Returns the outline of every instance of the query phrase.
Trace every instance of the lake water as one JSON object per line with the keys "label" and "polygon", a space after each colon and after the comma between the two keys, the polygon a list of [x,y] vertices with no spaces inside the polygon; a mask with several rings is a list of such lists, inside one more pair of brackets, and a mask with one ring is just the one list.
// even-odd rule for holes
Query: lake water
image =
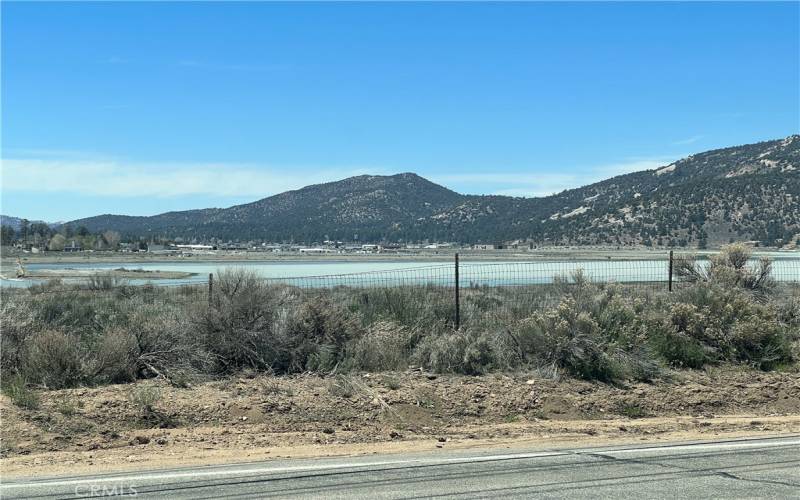
{"label": "lake water", "polygon": [[[265,278],[280,280],[300,286],[334,286],[338,285],[369,286],[433,283],[443,285],[452,285],[454,281],[453,261],[350,261],[263,261],[207,262],[91,263],[31,264],[25,266],[30,272],[39,269],[91,269],[100,271],[121,268],[155,271],[180,271],[195,274],[185,279],[127,280],[132,284],[178,285],[207,283],[209,275],[235,268],[249,269]],[[666,282],[668,278],[668,262],[664,260],[588,260],[584,261],[472,261],[462,261],[459,270],[461,286],[480,285],[513,285],[549,283],[557,276],[568,276],[580,269],[594,281],[633,282]],[[773,276],[780,281],[800,281],[800,258],[778,258],[773,261]],[[1,280],[2,286],[25,287],[43,280]],[[5,273],[14,272],[10,269],[3,269]]]}

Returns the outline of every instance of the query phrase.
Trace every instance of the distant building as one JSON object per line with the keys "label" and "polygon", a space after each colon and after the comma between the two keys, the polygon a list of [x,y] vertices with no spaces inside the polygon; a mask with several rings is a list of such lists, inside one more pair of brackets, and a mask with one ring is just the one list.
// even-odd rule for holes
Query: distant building
{"label": "distant building", "polygon": [[314,248],[300,248],[298,251],[302,253],[313,254],[329,253],[332,251],[329,249],[317,247],[312,247]]}
{"label": "distant building", "polygon": [[212,245],[194,244],[180,244],[174,246],[180,250],[203,250],[207,251],[211,250],[215,250],[218,248]]}
{"label": "distant building", "polygon": [[82,251],[82,246],[74,240],[72,240],[69,245],[65,245],[63,249],[64,252],[78,252]]}

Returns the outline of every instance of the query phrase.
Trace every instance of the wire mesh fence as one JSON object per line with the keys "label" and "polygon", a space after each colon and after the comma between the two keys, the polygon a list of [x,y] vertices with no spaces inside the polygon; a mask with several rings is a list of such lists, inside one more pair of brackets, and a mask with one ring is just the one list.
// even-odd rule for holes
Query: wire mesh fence
{"label": "wire mesh fence", "polygon": [[[401,269],[332,275],[265,278],[266,283],[288,285],[310,295],[344,304],[369,316],[375,311],[394,310],[396,315],[407,317],[435,310],[437,319],[458,328],[461,318],[488,313],[497,317],[522,317],[534,311],[557,305],[572,288],[587,283],[617,287],[624,293],[652,296],[688,286],[691,281],[675,272],[674,265],[678,257],[671,253],[662,260],[610,260],[563,262],[544,261],[488,263],[459,263],[457,255],[453,264],[439,265]],[[796,290],[800,285],[800,258],[784,258],[772,260],[770,275],[779,289]],[[705,259],[695,263],[702,270],[710,264]],[[758,265],[757,258],[748,265]]]}
{"label": "wire mesh fence", "polygon": [[[675,272],[674,263],[678,256],[665,255],[664,259],[642,260],[605,260],[564,262],[542,261],[516,262],[457,262],[399,269],[327,275],[260,278],[267,285],[285,286],[306,297],[330,301],[359,313],[367,320],[389,315],[410,322],[415,319],[441,323],[458,328],[463,321],[475,316],[505,318],[521,318],[533,312],[557,305],[570,290],[584,282],[618,287],[621,291],[646,296],[678,290],[688,285],[686,277]],[[151,302],[160,301],[177,304],[202,304],[210,300],[215,292],[215,275],[211,274],[206,283],[195,278],[184,280],[165,280],[161,283],[132,284],[101,277],[78,285],[67,285],[57,282],[38,284],[25,289],[4,289],[3,294],[55,295],[63,298],[80,296],[84,300],[136,299]],[[770,276],[778,288],[795,293],[800,287],[800,257],[772,258]],[[700,260],[695,264],[701,269],[708,265],[708,261]],[[750,264],[755,266],[759,261],[753,260]]]}
{"label": "wire mesh fence", "polygon": [[[458,287],[463,288],[502,287],[522,287],[570,283],[585,281],[593,283],[614,283],[657,291],[669,290],[670,284],[677,285],[686,280],[671,271],[672,259],[667,257],[662,260],[611,260],[560,262],[540,261],[526,262],[475,263],[444,264],[411,268],[342,274],[264,278],[267,282],[284,284],[304,289],[327,289],[339,287],[362,288],[372,288],[420,286],[456,287],[456,267],[458,271]],[[772,260],[771,277],[778,282],[800,282],[800,258],[784,258]],[[707,265],[707,261],[698,260],[698,266],[703,267]],[[756,264],[758,260],[752,260],[750,264]]]}

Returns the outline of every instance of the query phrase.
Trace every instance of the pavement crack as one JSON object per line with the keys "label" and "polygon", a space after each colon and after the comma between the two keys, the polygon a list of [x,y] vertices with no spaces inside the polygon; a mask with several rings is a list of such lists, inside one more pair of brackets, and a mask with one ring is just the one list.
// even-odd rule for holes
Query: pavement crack
{"label": "pavement crack", "polygon": [[579,456],[585,456],[603,459],[606,460],[615,461],[645,465],[655,465],[663,468],[672,469],[676,469],[682,471],[691,471],[692,469],[670,464],[665,464],[655,461],[645,460],[641,460],[633,458],[622,458],[602,453],[594,452],[583,452],[577,451],[572,454]]}
{"label": "pavement crack", "polygon": [[742,477],[732,473],[725,471],[713,471],[714,474],[722,477],[739,481],[758,483],[772,484],[786,486],[794,488],[800,487],[800,484],[782,481],[763,479],[748,478]]}
{"label": "pavement crack", "polygon": [[710,469],[698,469],[670,464],[666,464],[653,460],[642,460],[630,458],[622,458],[602,453],[592,452],[584,452],[576,451],[571,453],[580,456],[586,456],[598,458],[606,460],[640,464],[642,465],[657,466],[670,469],[675,469],[679,471],[703,474],[708,474],[708,473],[729,479],[746,482],[770,484],[785,486],[795,488],[800,487],[800,484],[776,480],[750,478],[742,477],[727,471]]}

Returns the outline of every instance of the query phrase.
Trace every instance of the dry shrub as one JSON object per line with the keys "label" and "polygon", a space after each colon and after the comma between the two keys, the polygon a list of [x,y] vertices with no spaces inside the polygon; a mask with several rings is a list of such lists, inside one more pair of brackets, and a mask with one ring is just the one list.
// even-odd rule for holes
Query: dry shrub
{"label": "dry shrub", "polygon": [[74,340],[60,331],[46,330],[35,334],[29,339],[26,345],[22,361],[22,371],[26,379],[33,383],[39,384],[51,389],[58,389],[76,386],[84,380],[84,368],[81,353]]}
{"label": "dry shrub", "polygon": [[254,273],[242,269],[220,273],[214,298],[210,306],[199,311],[197,324],[205,351],[209,353],[216,373],[229,373],[247,368],[275,373],[294,373],[306,371],[329,371],[334,369],[346,358],[346,346],[350,340],[359,336],[362,328],[358,317],[325,297],[301,296],[295,288],[270,285]]}
{"label": "dry shrub", "polygon": [[91,379],[96,382],[117,383],[129,382],[135,380],[137,375],[137,347],[135,338],[128,330],[116,329],[104,333],[95,354],[91,368]]}
{"label": "dry shrub", "polygon": [[22,409],[35,410],[39,408],[41,402],[38,394],[28,386],[24,378],[20,374],[16,374],[10,377],[4,377],[2,391],[10,398],[11,402]]}
{"label": "dry shrub", "polygon": [[2,334],[0,334],[0,368],[5,376],[20,370],[25,343],[29,336],[38,329],[34,319],[31,305],[28,300],[9,300],[5,298],[0,305],[0,318],[2,318]]}
{"label": "dry shrub", "polygon": [[108,272],[103,273],[97,273],[90,276],[86,285],[88,289],[96,291],[110,291],[127,284],[127,280],[118,277]]}
{"label": "dry shrub", "polygon": [[550,366],[582,378],[608,381],[627,378],[650,379],[659,374],[659,366],[647,344],[646,326],[641,316],[648,305],[644,301],[623,299],[620,288],[612,286],[600,286],[589,283],[579,272],[573,276],[574,284],[566,290],[567,295],[556,308],[542,312],[537,312],[509,327],[509,335],[513,338],[522,362],[527,365],[540,366]]}
{"label": "dry shrub", "polygon": [[136,378],[163,377],[179,385],[183,384],[182,379],[186,379],[189,374],[200,371],[208,371],[211,364],[207,350],[203,343],[203,339],[192,326],[191,319],[200,315],[195,308],[181,309],[161,304],[144,304],[136,308],[129,323],[124,329],[126,338],[120,340],[131,349],[127,352],[131,357]]}
{"label": "dry shrub", "polygon": [[763,296],[773,290],[776,284],[771,276],[772,262],[768,257],[762,257],[756,264],[750,264],[752,257],[752,249],[742,244],[732,244],[722,248],[720,252],[710,257],[707,265],[703,265],[697,262],[696,257],[691,255],[679,256],[674,260],[674,271],[676,276],[688,282],[695,283],[703,282],[727,287],[742,288]]}
{"label": "dry shrub", "polygon": [[350,355],[353,368],[368,371],[384,371],[405,369],[408,365],[411,342],[417,335],[415,331],[410,328],[391,322],[379,321],[367,327],[365,333],[353,343]]}
{"label": "dry shrub", "polygon": [[150,383],[137,385],[131,388],[128,393],[129,400],[141,415],[146,415],[156,411],[156,406],[162,399],[162,392],[159,387]]}
{"label": "dry shrub", "polygon": [[764,370],[792,361],[791,342],[793,326],[781,318],[781,314],[772,304],[763,304],[756,300],[750,292],[741,288],[724,287],[716,283],[701,283],[681,292],[660,325],[653,325],[653,337],[661,354],[674,365],[698,368],[708,363],[723,361],[733,361],[744,362]]}
{"label": "dry shrub", "polygon": [[312,297],[290,310],[285,310],[276,325],[274,334],[276,355],[272,368],[278,373],[293,373],[305,371],[332,371],[347,359],[347,347],[350,341],[361,336],[363,332],[360,319],[342,307],[323,297]]}
{"label": "dry shrub", "polygon": [[446,330],[424,336],[414,350],[412,359],[414,363],[436,372],[445,373],[458,373],[466,371],[463,365],[464,355],[471,340],[466,332]]}
{"label": "dry shrub", "polygon": [[543,313],[537,313],[521,322],[515,335],[520,344],[521,350],[527,361],[533,361],[538,364],[551,364],[568,372],[573,375],[589,379],[613,380],[625,375],[609,352],[611,348],[607,339],[603,336],[597,323],[588,312],[579,310],[573,298],[563,300],[557,309]]}
{"label": "dry shrub", "polygon": [[196,325],[202,338],[202,343],[211,355],[218,372],[230,372],[246,367],[264,369],[271,366],[271,362],[275,355],[271,332],[280,298],[277,290],[269,286],[255,273],[249,270],[238,269],[222,271],[218,274],[213,298],[208,307],[200,310]]}
{"label": "dry shrub", "polygon": [[339,374],[328,382],[328,392],[335,397],[346,398],[350,398],[359,393],[361,388],[359,383],[351,376]]}
{"label": "dry shrub", "polygon": [[[356,302],[358,311],[366,323],[373,323],[379,321],[389,321],[411,327],[438,328],[444,325],[452,325],[455,315],[455,310],[452,298],[452,291],[444,287],[432,285],[424,286],[379,287],[356,290]],[[347,291],[348,295],[352,298],[352,292]]]}
{"label": "dry shrub", "polygon": [[445,330],[432,333],[422,338],[416,346],[412,355],[412,361],[432,371],[445,373],[450,372],[474,375],[485,373],[492,370],[499,370],[511,368],[514,355],[508,338],[505,334],[477,328],[470,328],[461,331]]}
{"label": "dry shrub", "polygon": [[737,361],[741,361],[763,370],[769,370],[793,360],[790,338],[783,326],[776,321],[764,322],[763,318],[752,317],[747,320],[738,322],[733,328],[730,336],[734,351],[733,355]]}

